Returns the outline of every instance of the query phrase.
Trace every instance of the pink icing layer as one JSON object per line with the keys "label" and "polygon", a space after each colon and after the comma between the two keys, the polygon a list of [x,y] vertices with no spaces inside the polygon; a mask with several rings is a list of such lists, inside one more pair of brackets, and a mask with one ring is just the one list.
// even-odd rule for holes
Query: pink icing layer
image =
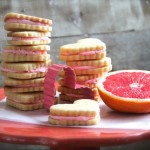
{"label": "pink icing layer", "polygon": [[51,115],[49,116],[53,119],[60,120],[72,120],[81,121],[85,121],[90,120],[95,118],[96,117],[92,117],[80,116],[76,116],[78,117],[73,116],[69,117],[71,116],[55,116]]}
{"label": "pink icing layer", "polygon": [[91,50],[93,51],[80,52],[64,52],[61,54],[65,56],[74,55],[89,55],[98,54],[102,52],[103,51],[105,50]]}
{"label": "pink icing layer", "polygon": [[22,19],[8,19],[7,18],[6,23],[19,23],[33,25],[41,25],[45,26],[49,24],[39,22],[35,22],[30,20]]}
{"label": "pink icing layer", "polygon": [[20,41],[21,40],[49,40],[49,38],[47,37],[12,37],[12,40]]}
{"label": "pink icing layer", "polygon": [[45,72],[47,71],[47,67],[43,67],[39,68],[26,71],[22,71],[12,70],[14,69],[2,68],[1,66],[0,70],[5,72],[18,73],[32,73]]}
{"label": "pink icing layer", "polygon": [[46,54],[46,51],[44,50],[35,51],[31,50],[4,50],[4,53],[9,53],[20,54],[27,55],[25,54],[29,55],[40,54]]}

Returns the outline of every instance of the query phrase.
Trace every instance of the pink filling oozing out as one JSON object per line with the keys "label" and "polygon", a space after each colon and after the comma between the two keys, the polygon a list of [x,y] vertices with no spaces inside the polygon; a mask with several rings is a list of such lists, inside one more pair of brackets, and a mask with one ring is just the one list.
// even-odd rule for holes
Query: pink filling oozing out
{"label": "pink filling oozing out", "polygon": [[0,70],[4,72],[18,73],[32,73],[45,72],[47,71],[47,67],[43,67],[39,68],[26,71],[19,71],[11,69],[6,68],[2,68],[1,66]]}
{"label": "pink filling oozing out", "polygon": [[36,50],[38,51],[30,50],[26,51],[28,50],[4,50],[4,53],[11,53],[16,54],[20,54],[27,55],[25,54],[29,55],[40,54],[46,54],[46,51],[44,50]]}
{"label": "pink filling oozing out", "polygon": [[30,20],[22,19],[8,19],[7,18],[6,23],[19,23],[33,25],[41,25],[45,26],[49,24],[39,22],[35,22]]}
{"label": "pink filling oozing out", "polygon": [[93,51],[80,52],[74,53],[76,52],[63,52],[64,57],[65,56],[74,55],[89,55],[98,54],[104,51],[105,50],[91,50]]}
{"label": "pink filling oozing out", "polygon": [[20,41],[21,40],[49,40],[49,38],[47,37],[12,37],[12,40]]}
{"label": "pink filling oozing out", "polygon": [[75,116],[77,117],[73,116],[69,117],[71,116],[55,116],[51,115],[49,116],[53,119],[60,120],[70,120],[83,121],[87,121],[95,118],[96,117],[92,117],[80,116]]}

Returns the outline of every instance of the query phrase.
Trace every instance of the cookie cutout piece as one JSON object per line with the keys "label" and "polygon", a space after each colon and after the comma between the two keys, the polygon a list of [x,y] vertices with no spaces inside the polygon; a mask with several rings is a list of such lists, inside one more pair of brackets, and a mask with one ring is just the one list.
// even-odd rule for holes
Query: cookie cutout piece
{"label": "cookie cutout piece", "polygon": [[96,102],[92,100],[87,100],[85,101],[81,99],[80,102],[75,102],[72,104],[60,104],[54,105],[50,107],[50,114],[48,119],[49,123],[54,125],[71,126],[84,126],[95,125],[99,123],[100,121],[100,115],[99,104],[96,105]]}

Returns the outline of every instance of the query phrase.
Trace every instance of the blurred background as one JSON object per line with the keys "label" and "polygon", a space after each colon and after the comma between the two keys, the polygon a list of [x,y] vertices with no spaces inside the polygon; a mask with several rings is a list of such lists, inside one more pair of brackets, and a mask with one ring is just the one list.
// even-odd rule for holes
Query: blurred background
{"label": "blurred background", "polygon": [[[23,13],[24,14],[47,18],[53,20],[53,25],[51,49],[50,53],[53,63],[64,63],[59,60],[59,48],[63,45],[68,43],[72,43],[82,38],[92,37],[97,38],[101,40],[106,43],[107,49],[107,56],[112,57],[113,70],[130,69],[135,69],[150,70],[150,0],[0,0],[0,50],[2,51],[7,39],[6,32],[3,27],[4,25],[3,19],[5,14],[9,12]],[[42,146],[9,144],[5,143],[0,143],[0,150],[46,150],[50,148]],[[149,140],[144,142],[140,142],[127,145],[104,148],[100,149],[106,149],[110,150],[115,149],[121,150],[122,149],[128,149],[130,150],[135,149],[142,150],[150,148]],[[2,86],[2,77],[0,77],[0,86]]]}

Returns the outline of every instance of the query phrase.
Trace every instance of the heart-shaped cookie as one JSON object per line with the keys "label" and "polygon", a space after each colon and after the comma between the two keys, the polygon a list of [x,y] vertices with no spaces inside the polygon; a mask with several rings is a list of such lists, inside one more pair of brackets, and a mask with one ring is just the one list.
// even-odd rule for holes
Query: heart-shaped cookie
{"label": "heart-shaped cookie", "polygon": [[67,44],[60,47],[60,60],[66,61],[83,60],[90,60],[88,59],[94,60],[101,59],[105,57],[106,55],[106,47],[105,43],[104,43],[101,41],[97,39],[91,38],[87,38],[89,39],[83,39],[78,41],[78,42],[70,44]]}
{"label": "heart-shaped cookie", "polygon": [[58,125],[71,126],[78,125],[85,126],[98,124],[100,120],[100,114],[99,103],[93,100],[89,99],[81,99],[76,101],[72,104],[60,104],[54,105],[50,107],[50,114],[48,120],[49,123],[54,125]]}

